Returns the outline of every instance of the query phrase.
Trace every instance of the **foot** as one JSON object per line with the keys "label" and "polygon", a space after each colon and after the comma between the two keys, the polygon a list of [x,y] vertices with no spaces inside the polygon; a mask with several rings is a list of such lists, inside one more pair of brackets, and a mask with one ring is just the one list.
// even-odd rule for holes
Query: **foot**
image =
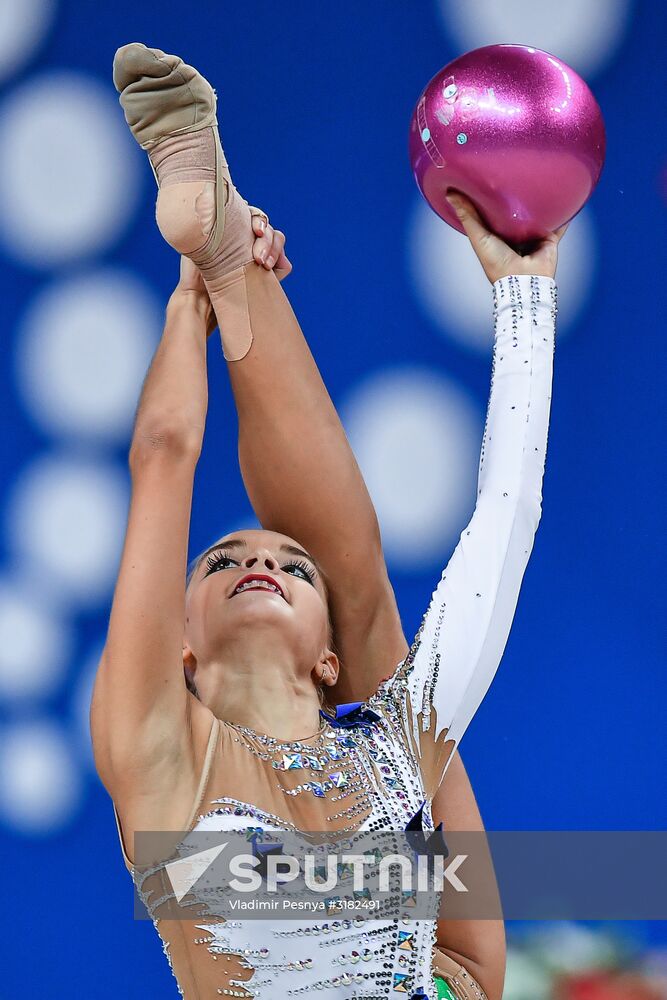
{"label": "foot", "polygon": [[170,245],[197,265],[210,292],[214,292],[227,275],[253,260],[253,215],[263,218],[268,227],[268,219],[260,210],[251,208],[235,188],[220,143],[216,114],[216,95],[207,80],[178,57],[136,42],[118,49],[114,61],[114,81],[126,119],[136,139],[147,152],[159,187],[156,216],[161,233]]}

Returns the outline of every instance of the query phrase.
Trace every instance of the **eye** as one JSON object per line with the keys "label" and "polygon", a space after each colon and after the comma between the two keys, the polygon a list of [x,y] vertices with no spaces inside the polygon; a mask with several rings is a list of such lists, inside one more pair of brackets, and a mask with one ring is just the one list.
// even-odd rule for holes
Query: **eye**
{"label": "eye", "polygon": [[311,585],[315,586],[315,576],[313,571],[307,563],[300,561],[295,561],[283,567],[283,571],[298,578],[307,580]]}
{"label": "eye", "polygon": [[227,555],[224,551],[218,550],[207,557],[206,561],[207,571],[204,575],[204,578],[217,570],[229,568],[233,565],[238,566],[238,562]]}

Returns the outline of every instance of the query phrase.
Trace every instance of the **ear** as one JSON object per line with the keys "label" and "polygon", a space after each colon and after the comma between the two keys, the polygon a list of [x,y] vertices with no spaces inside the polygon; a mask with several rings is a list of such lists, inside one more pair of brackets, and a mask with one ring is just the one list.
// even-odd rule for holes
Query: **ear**
{"label": "ear", "polygon": [[314,672],[314,679],[316,684],[322,683],[328,686],[334,686],[337,681],[340,669],[340,663],[336,654],[329,649],[325,649]]}
{"label": "ear", "polygon": [[195,675],[197,667],[197,662],[194,654],[188,644],[184,640],[183,647],[183,663],[185,672],[190,682],[194,682]]}

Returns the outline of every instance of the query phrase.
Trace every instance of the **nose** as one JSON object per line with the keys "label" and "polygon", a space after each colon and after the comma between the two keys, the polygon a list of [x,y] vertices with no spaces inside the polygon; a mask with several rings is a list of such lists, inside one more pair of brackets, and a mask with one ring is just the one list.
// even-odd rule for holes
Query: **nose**
{"label": "nose", "polygon": [[270,571],[275,572],[278,568],[278,563],[269,550],[264,549],[260,549],[247,555],[242,561],[243,568],[258,570],[261,566]]}

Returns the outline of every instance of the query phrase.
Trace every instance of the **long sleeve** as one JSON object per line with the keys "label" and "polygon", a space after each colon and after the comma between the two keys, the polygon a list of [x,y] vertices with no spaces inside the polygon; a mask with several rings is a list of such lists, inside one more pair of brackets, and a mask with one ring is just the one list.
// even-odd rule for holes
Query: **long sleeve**
{"label": "long sleeve", "polygon": [[439,581],[407,657],[375,696],[392,702],[430,793],[437,788],[451,755],[491,684],[506,644],[540,516],[551,396],[557,290],[552,278],[532,276],[508,276],[493,284],[494,325],[495,331],[491,386],[479,466],[478,489],[475,511]]}

